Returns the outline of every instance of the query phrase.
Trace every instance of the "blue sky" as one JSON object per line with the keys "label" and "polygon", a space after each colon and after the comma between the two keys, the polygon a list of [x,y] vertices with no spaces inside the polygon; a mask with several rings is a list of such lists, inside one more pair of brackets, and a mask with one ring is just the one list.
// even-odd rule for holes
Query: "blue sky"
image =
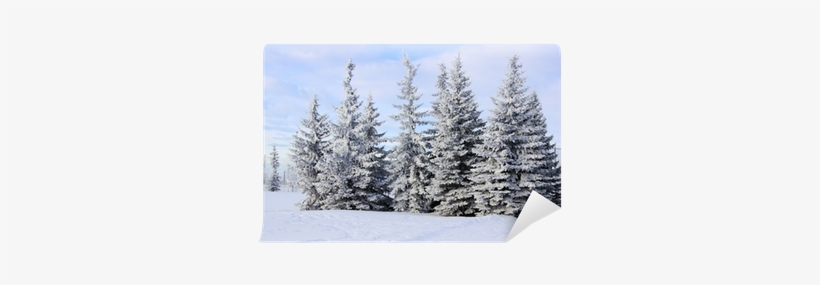
{"label": "blue sky", "polygon": [[407,54],[413,64],[420,65],[414,83],[421,95],[421,109],[427,110],[434,99],[436,77],[439,73],[439,64],[443,63],[449,68],[456,55],[461,55],[463,68],[470,79],[473,92],[485,120],[494,106],[491,99],[497,92],[506,72],[506,66],[512,54],[519,54],[526,86],[538,93],[548,123],[548,132],[554,136],[554,141],[560,148],[560,110],[560,53],[557,45],[470,45],[418,44],[414,45],[268,45],[264,47],[263,62],[263,103],[264,107],[263,124],[264,135],[263,154],[269,154],[274,144],[280,156],[281,172],[290,162],[290,144],[301,119],[305,117],[312,94],[317,94],[320,113],[328,114],[331,120],[335,120],[336,114],[334,108],[344,99],[342,82],[346,74],[346,63],[351,59],[356,66],[351,83],[363,102],[371,93],[383,124],[379,130],[389,137],[396,136],[399,132],[398,123],[388,117],[399,112],[392,104],[400,104],[398,83],[407,72],[401,61],[403,51]]}

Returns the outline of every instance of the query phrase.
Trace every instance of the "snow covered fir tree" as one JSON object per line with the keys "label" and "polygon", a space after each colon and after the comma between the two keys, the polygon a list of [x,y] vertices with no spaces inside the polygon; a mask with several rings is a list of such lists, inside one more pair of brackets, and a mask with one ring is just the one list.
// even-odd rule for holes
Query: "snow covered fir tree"
{"label": "snow covered fir tree", "polygon": [[488,119],[488,124],[485,131],[487,135],[481,144],[474,148],[481,160],[473,167],[474,176],[470,178],[473,182],[476,208],[479,215],[489,215],[493,214],[508,215],[517,215],[530,194],[519,186],[522,163],[518,155],[521,151],[525,137],[521,129],[525,125],[528,106],[523,105],[527,88],[523,86],[525,81],[520,70],[521,66],[517,62],[515,55],[509,62],[506,77],[497,94],[492,99],[495,105]]}
{"label": "snow covered fir tree", "polygon": [[358,161],[368,174],[365,178],[365,185],[364,190],[359,193],[360,197],[368,201],[372,210],[388,210],[392,209],[392,198],[389,197],[388,182],[388,176],[386,156],[387,153],[382,145],[386,140],[384,137],[385,133],[377,131],[377,127],[382,125],[383,121],[378,120],[380,115],[377,109],[374,105],[372,94],[369,94],[365,105],[361,124],[358,132],[361,136],[362,150],[362,154],[357,157]]}
{"label": "snow covered fir tree", "polygon": [[489,118],[484,141],[474,149],[481,159],[473,168],[475,174],[471,179],[474,183],[476,209],[479,215],[501,214],[518,216],[531,192],[535,191],[549,199],[558,196],[555,184],[558,175],[555,145],[551,142],[552,136],[547,134],[547,128],[541,105],[535,92],[527,95],[528,87],[523,86],[526,82],[518,56],[514,54],[508,62],[506,77],[493,100],[495,106]]}
{"label": "snow covered fir tree", "polygon": [[280,167],[279,160],[279,156],[274,145],[271,154],[270,152],[271,159],[270,164],[271,162],[272,172],[268,184],[267,190],[272,191],[280,191],[280,177],[278,171],[279,165]]}
{"label": "snow covered fir tree", "polygon": [[522,133],[522,144],[518,155],[521,162],[520,187],[528,192],[534,191],[560,206],[560,166],[558,165],[556,145],[552,142],[553,136],[547,134],[547,127],[542,108],[535,90],[530,95],[525,98],[525,106],[529,106],[529,112],[526,116],[525,124],[518,130]]}
{"label": "snow covered fir tree", "polygon": [[431,181],[430,192],[435,201],[435,212],[448,216],[475,215],[475,194],[471,182],[468,178],[472,175],[472,167],[479,159],[473,149],[481,140],[482,133],[485,123],[480,117],[481,112],[477,110],[478,106],[469,87],[471,82],[466,75],[459,55],[453,62],[449,74],[444,64],[440,65],[440,74],[436,83],[438,93],[434,94],[437,98],[432,105],[433,115],[438,120],[433,123],[435,130],[432,145],[432,156],[430,167],[434,173]]}
{"label": "snow covered fir tree", "polygon": [[[291,145],[290,155],[293,178],[287,181],[306,197],[298,205],[300,210],[343,210],[427,213],[443,216],[476,216],[497,215],[518,216],[532,191],[561,206],[561,169],[554,135],[549,133],[544,109],[537,93],[529,88],[518,54],[508,58],[504,77],[495,94],[476,94],[463,64],[461,55],[454,56],[449,64],[438,64],[438,75],[430,82],[415,82],[420,65],[412,63],[408,55],[402,52],[403,78],[397,81],[398,93],[388,94],[383,87],[375,95],[371,92],[363,102],[352,84],[356,67],[352,59],[348,60],[342,85],[343,98],[338,106],[333,106],[333,121],[327,114],[320,114],[317,94],[311,98],[305,118],[301,119]],[[375,99],[389,97],[396,98],[389,126],[398,129],[394,135],[388,136]],[[273,149],[271,163],[277,161],[267,189],[279,189],[278,156]],[[429,110],[424,108],[418,83],[434,91]],[[480,109],[477,96],[489,96],[493,104],[486,114]]]}
{"label": "snow covered fir tree", "polygon": [[422,95],[417,93],[418,87],[413,85],[413,81],[419,67],[412,64],[408,56],[404,53],[402,62],[406,69],[405,77],[398,84],[401,90],[397,97],[405,103],[395,106],[401,112],[390,117],[399,122],[401,131],[396,140],[398,144],[390,153],[390,183],[391,195],[394,199],[393,207],[395,211],[403,212],[424,213],[431,211],[432,196],[427,192],[432,175],[428,168],[430,164],[428,151],[425,146],[427,142],[419,127],[430,123],[424,119],[429,113],[418,110],[421,105],[418,101]]}
{"label": "snow covered fir tree", "polygon": [[297,180],[293,184],[307,197],[299,204],[300,210],[317,210],[321,208],[322,204],[322,200],[317,189],[316,185],[319,181],[319,171],[316,166],[322,159],[327,151],[328,145],[327,138],[329,135],[328,116],[324,114],[319,114],[318,109],[319,106],[317,97],[314,93],[307,114],[307,118],[301,120],[301,125],[298,129],[297,133],[293,137],[291,156],[294,165],[293,168]]}
{"label": "snow covered fir tree", "polygon": [[355,64],[350,60],[347,66],[347,75],[343,82],[345,96],[340,106],[335,108],[337,113],[337,121],[331,124],[330,131],[332,139],[328,149],[316,166],[318,174],[318,181],[314,184],[321,200],[321,210],[387,210],[390,205],[390,200],[383,192],[382,183],[376,179],[376,173],[381,172],[377,168],[381,165],[379,149],[376,147],[379,141],[379,135],[374,129],[379,123],[375,121],[377,115],[373,109],[369,109],[369,116],[364,116],[359,109],[362,104],[356,91],[351,85]]}

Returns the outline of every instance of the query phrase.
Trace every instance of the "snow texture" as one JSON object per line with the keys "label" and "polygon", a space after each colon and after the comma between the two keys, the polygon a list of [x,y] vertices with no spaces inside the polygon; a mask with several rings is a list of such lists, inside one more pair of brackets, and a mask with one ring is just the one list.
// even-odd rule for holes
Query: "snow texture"
{"label": "snow texture", "polygon": [[515,217],[495,215],[479,217],[444,217],[429,213],[416,213],[340,210],[300,211],[296,204],[305,198],[305,194],[292,192],[275,192],[263,191],[265,203],[261,242],[505,242],[516,221]]}

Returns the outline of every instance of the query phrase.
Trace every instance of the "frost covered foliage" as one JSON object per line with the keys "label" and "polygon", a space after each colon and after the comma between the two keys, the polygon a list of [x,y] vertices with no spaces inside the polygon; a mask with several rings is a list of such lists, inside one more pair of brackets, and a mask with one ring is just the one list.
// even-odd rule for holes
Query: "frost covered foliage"
{"label": "frost covered foliage", "polygon": [[557,159],[556,146],[552,142],[553,136],[547,133],[547,126],[542,107],[535,91],[527,95],[528,88],[524,87],[525,79],[516,54],[509,61],[507,73],[502,85],[493,100],[495,106],[489,119],[484,142],[475,148],[480,160],[473,169],[475,174],[471,179],[474,183],[476,209],[479,215],[501,214],[518,216],[531,192],[535,191],[560,206],[560,169]]}
{"label": "frost covered foliage", "polygon": [[434,94],[437,98],[432,105],[432,113],[438,121],[433,123],[435,131],[431,146],[431,169],[434,176],[431,181],[430,192],[436,204],[435,211],[441,215],[450,216],[475,215],[474,192],[469,178],[472,174],[472,168],[479,159],[472,149],[481,142],[482,129],[486,123],[479,117],[481,113],[477,108],[473,93],[469,90],[470,82],[463,69],[460,56],[457,56],[452,65],[448,75],[445,65],[440,65],[441,72],[437,80],[436,85],[438,92]]}
{"label": "frost covered foliage", "polygon": [[273,150],[270,154],[271,156],[271,160],[272,172],[271,177],[269,181],[268,188],[269,191],[280,191],[280,178],[278,172],[279,162],[279,158],[275,146],[273,146]]}
{"label": "frost covered foliage", "polygon": [[299,203],[300,210],[317,210],[321,208],[321,197],[315,186],[318,181],[318,176],[319,172],[316,166],[327,150],[328,144],[326,140],[329,134],[327,115],[318,113],[318,106],[317,96],[314,94],[307,113],[309,117],[301,120],[301,126],[299,127],[292,144],[291,157],[294,164],[293,169],[297,177],[295,184],[302,193],[307,197]]}
{"label": "frost covered foliage", "polygon": [[479,215],[489,215],[493,214],[508,215],[517,215],[529,196],[529,192],[519,186],[522,170],[529,166],[522,163],[520,153],[526,142],[530,139],[526,133],[521,131],[531,113],[527,105],[526,92],[528,88],[524,86],[525,80],[520,69],[522,65],[518,63],[518,57],[514,56],[510,59],[506,76],[496,96],[492,98],[495,107],[488,119],[485,140],[474,149],[481,159],[473,168],[474,175],[470,178],[474,183],[476,209]]}
{"label": "frost covered foliage", "polygon": [[[448,68],[444,63],[439,66],[440,73],[434,83],[436,88],[430,112],[421,111],[421,96],[413,82],[419,66],[412,64],[407,55],[403,55],[403,65],[407,68],[404,78],[398,82],[400,104],[394,105],[399,111],[390,117],[399,123],[400,133],[389,139],[396,144],[389,152],[384,149],[385,133],[377,131],[383,123],[371,95],[362,103],[351,83],[355,66],[351,60],[347,65],[347,75],[343,81],[344,99],[336,109],[337,121],[329,122],[327,116],[318,114],[318,104],[315,94],[308,113],[294,138],[292,154],[297,187],[308,197],[299,203],[301,210],[358,210],[424,213],[434,212],[443,216],[474,216],[501,215],[518,216],[530,194],[534,191],[561,206],[561,169],[552,135],[547,132],[547,125],[542,106],[535,91],[529,92],[517,54],[510,58],[502,85],[492,99],[494,107],[483,121],[459,54]],[[429,114],[437,119],[432,123],[424,120]],[[422,130],[429,123],[433,128]],[[281,184],[277,179],[270,186]]]}
{"label": "frost covered foliage", "polygon": [[552,174],[549,180],[552,187],[553,192],[548,196],[544,196],[560,207],[561,205],[561,167],[559,163],[558,165],[551,174]]}
{"label": "frost covered foliage", "polygon": [[357,157],[357,162],[365,169],[368,174],[366,178],[366,187],[359,194],[360,198],[366,201],[373,210],[390,210],[392,205],[392,200],[388,195],[387,181],[388,173],[386,169],[386,152],[380,144],[384,142],[384,133],[379,133],[376,127],[380,126],[384,122],[377,119],[380,115],[374,105],[372,94],[369,94],[364,109],[361,126],[356,132],[361,135],[362,150],[362,154]]}
{"label": "frost covered foliage", "polygon": [[[355,65],[350,61],[347,66],[347,75],[344,81],[345,97],[340,106],[336,108],[337,116],[337,121],[331,125],[331,134],[333,138],[328,151],[316,166],[318,171],[318,181],[315,185],[322,200],[321,210],[383,210],[387,209],[388,200],[374,180],[374,171],[379,163],[378,150],[370,147],[374,145],[367,140],[378,140],[378,135],[373,131],[377,123],[366,119],[375,119],[375,112],[368,118],[358,111],[362,104],[351,83]],[[366,135],[371,132],[375,133],[371,138]]]}
{"label": "frost covered foliage", "polygon": [[525,106],[529,106],[529,112],[526,116],[526,120],[519,130],[521,138],[521,143],[518,153],[521,169],[519,186],[528,193],[535,191],[560,206],[560,170],[558,167],[557,155],[554,142],[552,143],[553,136],[547,134],[547,125],[543,113],[542,107],[535,92],[533,92],[525,98]]}
{"label": "frost covered foliage", "polygon": [[390,182],[391,195],[394,200],[393,207],[395,211],[422,213],[431,212],[431,198],[427,192],[428,185],[432,176],[427,168],[429,164],[428,155],[425,145],[425,137],[418,127],[430,123],[422,119],[429,114],[418,110],[421,105],[416,102],[421,98],[421,94],[416,94],[418,88],[412,84],[419,66],[412,65],[408,57],[404,54],[403,63],[407,69],[405,77],[398,83],[401,91],[398,98],[406,101],[403,105],[393,105],[399,109],[400,113],[391,117],[400,123],[401,132],[395,140],[399,143],[391,152],[389,158],[391,162],[390,169]]}

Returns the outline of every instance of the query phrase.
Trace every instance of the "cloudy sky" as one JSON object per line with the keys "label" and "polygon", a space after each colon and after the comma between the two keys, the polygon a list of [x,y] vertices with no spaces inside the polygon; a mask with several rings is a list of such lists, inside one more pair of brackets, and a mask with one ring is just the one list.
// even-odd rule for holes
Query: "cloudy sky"
{"label": "cloudy sky", "polygon": [[549,133],[554,135],[554,142],[560,147],[561,136],[560,121],[560,56],[558,45],[266,45],[263,57],[264,129],[263,155],[269,154],[274,144],[280,156],[281,172],[290,162],[290,145],[302,118],[306,117],[310,100],[313,94],[317,94],[320,113],[328,114],[332,121],[337,117],[334,108],[343,100],[343,80],[346,74],[346,65],[349,59],[356,65],[351,83],[364,102],[370,93],[383,123],[379,131],[386,132],[386,137],[395,137],[399,132],[398,123],[388,117],[399,112],[393,105],[403,103],[397,97],[400,91],[398,83],[407,74],[402,62],[402,52],[406,53],[413,64],[420,65],[413,83],[421,94],[421,109],[428,110],[436,92],[435,83],[439,70],[438,66],[443,63],[449,68],[454,58],[460,53],[464,70],[471,81],[470,85],[485,120],[494,106],[491,99],[497,92],[504,78],[509,58],[514,54],[519,54],[526,86],[538,93],[543,106]]}

